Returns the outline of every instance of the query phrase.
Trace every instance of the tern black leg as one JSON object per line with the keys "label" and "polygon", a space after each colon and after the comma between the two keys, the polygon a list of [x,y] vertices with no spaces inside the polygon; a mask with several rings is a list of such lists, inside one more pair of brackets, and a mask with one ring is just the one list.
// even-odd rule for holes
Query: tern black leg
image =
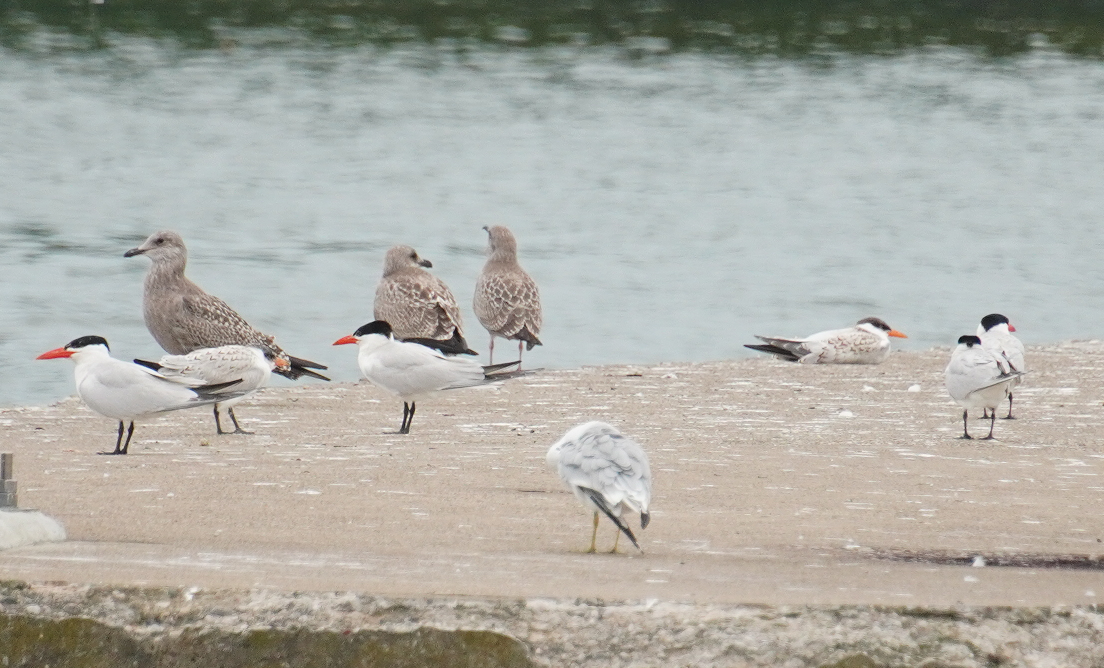
{"label": "tern black leg", "polygon": [[963,413],[964,435],[959,438],[969,440],[973,438],[968,434],[967,424],[968,410],[964,410]]}
{"label": "tern black leg", "polygon": [[227,412],[231,418],[235,428],[234,434],[245,434],[252,435],[254,432],[247,431],[243,429],[238,425],[234,411],[232,407],[227,409]]}
{"label": "tern black leg", "polygon": [[216,429],[218,435],[223,435],[228,433],[221,428],[220,418],[218,406],[216,403],[213,407],[214,416],[216,423]]}
{"label": "tern black leg", "polygon": [[104,452],[98,454],[120,454],[125,425],[123,421],[119,422],[117,441],[114,451],[110,453]]}
{"label": "tern black leg", "polygon": [[[112,452],[103,452],[98,454],[113,455],[127,455],[129,445],[134,431],[134,422],[131,421],[125,442],[122,441],[124,422],[120,420],[118,438],[115,450]],[[120,442],[122,446],[120,449]]]}
{"label": "tern black leg", "polygon": [[404,412],[402,424],[398,433],[403,434],[409,434],[410,426],[412,422],[415,411],[415,402],[404,402]]}
{"label": "tern black leg", "polygon": [[993,432],[996,416],[996,410],[994,409],[991,413],[990,421],[991,423],[989,432],[987,436],[981,440],[990,440],[994,439]]}
{"label": "tern black leg", "polygon": [[1008,414],[1002,419],[1015,419],[1012,414],[1013,395],[1010,392],[1009,397],[1009,407]]}
{"label": "tern black leg", "polygon": [[983,408],[983,415],[980,417],[975,419],[989,419],[988,409],[987,408]]}

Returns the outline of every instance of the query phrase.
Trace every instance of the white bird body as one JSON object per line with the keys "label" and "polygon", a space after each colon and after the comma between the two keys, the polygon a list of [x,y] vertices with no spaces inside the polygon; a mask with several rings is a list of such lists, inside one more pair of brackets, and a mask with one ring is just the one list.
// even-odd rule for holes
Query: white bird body
{"label": "white bird body", "polygon": [[561,479],[586,506],[595,512],[595,536],[592,536],[590,551],[594,551],[599,511],[606,514],[631,541],[640,548],[631,531],[620,519],[625,509],[641,514],[641,528],[646,527],[650,519],[649,510],[652,492],[652,481],[648,458],[639,444],[622,434],[615,428],[603,422],[593,421],[572,428],[558,441],[550,447],[546,457],[547,464],[555,469]]}
{"label": "white bird body", "polygon": [[904,334],[892,329],[883,321],[877,318],[865,318],[852,327],[820,332],[804,338],[790,338],[755,336],[768,345],[746,345],[745,347],[772,354],[787,360],[807,364],[878,364],[886,360],[890,352],[890,337],[907,338]]}
{"label": "white bird body", "polygon": [[[130,421],[132,435],[135,421],[159,413],[204,406],[241,396],[235,389],[235,379],[218,383],[197,383],[189,386],[172,380],[159,373],[139,364],[125,362],[111,357],[107,343],[102,337],[82,337],[61,348],[44,353],[37,359],[70,358],[74,363],[74,377],[78,395],[90,409],[99,414],[120,421],[120,443],[124,421]],[[115,454],[125,454],[131,438],[128,434],[126,446],[117,442]]]}
{"label": "white bird body", "polygon": [[357,330],[355,334],[341,338],[333,345],[358,344],[358,365],[362,374],[370,383],[404,400],[404,417],[399,433],[408,433],[417,399],[438,392],[482,385],[499,379],[494,373],[518,365],[520,361],[485,367],[470,358],[448,356],[436,349],[417,343],[396,339],[389,324],[384,321],[374,321]]}
{"label": "white bird body", "polygon": [[[945,384],[950,396],[965,409],[963,414],[964,426],[964,438],[970,438],[965,424],[969,409],[993,410],[995,419],[995,408],[1008,396],[1012,386],[1025,372],[1012,370],[1004,358],[996,356],[982,346],[979,337],[966,335],[960,338],[958,343],[945,370]],[[988,438],[992,438],[992,425]]]}
{"label": "white bird body", "polygon": [[[983,318],[977,329],[977,335],[981,340],[983,348],[998,358],[1006,360],[1010,368],[1015,371],[1026,372],[1025,351],[1023,343],[1011,333],[1016,330],[1006,317],[1000,314],[990,314]],[[1010,384],[1008,393],[1009,407],[1007,419],[1012,419],[1012,407],[1013,397],[1012,390],[1023,382],[1023,378],[1019,377]]]}

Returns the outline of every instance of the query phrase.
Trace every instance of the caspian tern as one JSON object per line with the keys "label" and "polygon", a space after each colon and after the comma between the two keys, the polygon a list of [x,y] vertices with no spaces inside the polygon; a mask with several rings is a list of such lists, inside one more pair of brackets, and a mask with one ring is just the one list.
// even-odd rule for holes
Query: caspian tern
{"label": "caspian tern", "polygon": [[[214,404],[214,414],[218,434],[249,434],[254,433],[242,429],[236,420],[233,405],[267,384],[273,370],[286,369],[290,363],[270,351],[248,346],[224,346],[216,348],[203,348],[184,355],[165,355],[157,362],[134,359],[135,363],[148,367],[169,380],[191,387],[223,383],[236,379],[240,379],[240,384],[234,386],[235,391],[242,393],[238,397]],[[221,429],[219,407],[225,407],[235,427],[234,432],[226,432]]]}
{"label": "caspian tern", "polygon": [[[606,515],[619,529],[618,537],[623,532],[637,548],[641,549],[632,531],[620,517],[625,510],[640,513],[641,529],[646,528],[650,522],[649,507],[651,499],[652,483],[648,459],[640,445],[608,424],[596,420],[572,428],[548,450],[546,461],[583,504],[594,511],[592,538],[588,553],[596,552],[596,537],[600,512]],[[618,551],[616,539],[611,553]]]}
{"label": "caspian tern", "polygon": [[268,336],[255,329],[223,301],[207,293],[184,275],[187,259],[187,251],[181,236],[174,232],[166,230],[151,234],[143,244],[126,252],[123,257],[145,255],[153,261],[146,276],[143,304],[147,328],[161,347],[170,354],[183,355],[198,349],[237,345],[261,348],[288,362],[286,368],[278,368],[276,372],[293,380],[305,375],[324,380],[330,380],[311,369],[327,369],[323,365],[288,355]]}
{"label": "caspian tern", "polygon": [[[219,383],[188,386],[175,382],[144,366],[111,358],[107,341],[101,336],[85,336],[73,340],[65,346],[45,352],[36,359],[70,358],[75,364],[74,371],[77,393],[89,408],[103,416],[119,420],[118,438],[114,452],[101,454],[126,455],[132,437],[136,420],[160,413],[203,406],[232,399],[241,395],[233,388],[241,382],[237,379]],[[123,442],[124,424],[130,422],[125,443]]]}
{"label": "caspian tern", "polygon": [[374,319],[391,323],[396,338],[429,346],[448,354],[478,355],[468,345],[463,336],[462,321],[457,301],[443,280],[424,270],[433,266],[431,262],[422,258],[411,246],[400,245],[390,248],[385,256],[383,275],[377,287],[374,302]]}
{"label": "caspian tern", "polygon": [[965,334],[958,339],[958,343],[945,370],[945,383],[950,396],[963,407],[964,439],[971,439],[967,427],[968,409],[984,408],[993,411],[989,433],[983,440],[992,439],[996,408],[1008,395],[1012,385],[1024,372],[1012,370],[1004,358],[996,356],[984,349],[980,337]]}
{"label": "caspian tern", "polygon": [[[983,348],[991,352],[995,356],[1002,357],[1007,360],[1012,370],[1026,372],[1023,343],[1012,334],[1016,329],[1003,314],[989,314],[982,319],[977,330],[977,336],[981,339]],[[1010,385],[1008,396],[1009,406],[1008,415],[1003,419],[1013,419],[1012,412],[1013,395],[1011,390],[1023,382],[1022,376]]]}
{"label": "caspian tern", "polygon": [[517,246],[515,238],[509,229],[503,226],[483,227],[489,236],[488,259],[476,284],[473,303],[474,311],[480,322],[490,334],[489,363],[493,363],[494,340],[496,336],[509,340],[518,340],[519,362],[522,356],[522,345],[527,345],[527,351],[542,343],[537,337],[542,325],[542,312],[538,287],[534,281],[521,267],[517,259]]}
{"label": "caspian tern", "polygon": [[408,434],[416,408],[415,399],[442,391],[475,386],[502,379],[504,370],[519,365],[518,361],[484,367],[469,358],[449,356],[432,347],[395,338],[391,326],[385,321],[376,320],[361,327],[352,335],[337,340],[333,345],[358,344],[358,364],[364,377],[373,384],[403,399],[404,403],[404,415],[398,434]]}
{"label": "caspian tern", "polygon": [[768,345],[756,345],[744,344],[747,348],[772,354],[789,361],[816,364],[878,364],[886,360],[890,352],[889,337],[907,338],[905,334],[893,329],[879,318],[869,317],[861,320],[853,327],[821,332],[799,339],[757,336]]}

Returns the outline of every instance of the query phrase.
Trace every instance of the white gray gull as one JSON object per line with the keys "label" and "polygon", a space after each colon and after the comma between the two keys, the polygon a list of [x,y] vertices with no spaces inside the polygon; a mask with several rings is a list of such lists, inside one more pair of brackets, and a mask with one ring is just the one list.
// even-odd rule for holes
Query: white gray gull
{"label": "white gray gull", "polygon": [[[1008,362],[1011,370],[1026,372],[1026,367],[1023,343],[1011,333],[1017,331],[1006,316],[998,314],[989,314],[982,319],[977,330],[977,336],[981,339],[983,348],[998,356],[1003,356]],[[1008,397],[1009,405],[1008,415],[1003,419],[1013,419],[1012,412],[1013,395],[1012,390],[1024,380],[1020,377],[1010,385]]]}
{"label": "white gray gull", "polygon": [[513,233],[504,226],[483,227],[489,235],[488,258],[476,284],[472,308],[483,327],[490,333],[489,362],[492,363],[495,336],[510,340],[517,340],[519,363],[522,356],[522,346],[526,344],[528,350],[543,343],[537,338],[543,322],[539,290],[534,280],[522,269],[517,259],[517,245]]}
{"label": "white gray gull", "polygon": [[755,336],[767,345],[744,344],[747,348],[772,354],[789,361],[812,364],[879,364],[889,357],[890,349],[889,337],[908,338],[905,334],[893,329],[881,319],[874,317],[861,319],[855,326],[841,329],[824,331],[799,339]]}
{"label": "white gray gull", "polygon": [[505,371],[518,365],[517,361],[497,365],[483,366],[472,359],[447,355],[435,348],[418,343],[396,339],[389,323],[377,320],[360,327],[354,334],[337,340],[333,345],[358,344],[358,365],[364,377],[372,384],[404,400],[404,414],[398,434],[408,434],[416,408],[416,399],[443,391],[476,386],[504,379],[509,376]]}
{"label": "white gray gull", "polygon": [[596,552],[596,537],[600,512],[608,517],[619,529],[612,552],[617,552],[617,540],[622,532],[640,549],[634,534],[621,517],[625,510],[639,513],[641,528],[646,528],[650,520],[649,509],[652,491],[652,482],[648,459],[640,445],[610,425],[599,421],[592,421],[574,427],[550,448],[546,458],[548,463],[585,506],[594,510],[592,538],[588,553]]}
{"label": "white gray gull", "polygon": [[[232,399],[242,394],[234,388],[241,380],[188,386],[175,382],[144,366],[111,358],[107,341],[101,336],[85,336],[75,339],[62,348],[54,349],[40,355],[37,359],[69,358],[75,363],[74,371],[77,393],[87,406],[96,413],[119,421],[118,435],[115,451],[102,454],[127,455],[136,420],[161,413],[203,406]],[[128,420],[130,424],[123,443],[124,425]]]}
{"label": "white gray gull", "polygon": [[277,373],[293,380],[305,375],[323,380],[330,380],[312,369],[327,369],[324,365],[288,355],[274,342],[274,338],[258,331],[222,300],[207,293],[184,275],[187,259],[187,250],[179,234],[167,230],[154,233],[141,245],[126,252],[124,256],[146,255],[152,262],[145,279],[143,306],[145,323],[152,336],[167,353],[183,355],[199,349],[233,345],[258,347],[289,363],[276,369]]}
{"label": "white gray gull", "polygon": [[443,280],[424,270],[433,266],[429,260],[424,259],[410,246],[400,245],[390,248],[385,256],[383,274],[375,293],[373,317],[378,321],[385,321],[391,324],[395,337],[402,340],[419,342],[450,354],[478,354],[469,348],[464,338],[461,314],[454,296]]}
{"label": "white gray gull", "polygon": [[964,408],[963,415],[964,435],[960,438],[971,439],[967,428],[968,410],[981,408],[992,411],[990,430],[985,440],[992,439],[996,408],[1009,394],[1012,384],[1026,372],[1012,370],[1004,358],[995,356],[983,347],[979,336],[965,335],[960,337],[945,371],[945,383],[950,396]]}
{"label": "white gray gull", "polygon": [[[217,348],[201,348],[185,355],[165,355],[156,362],[134,359],[135,363],[148,367],[168,379],[190,387],[224,383],[235,379],[240,381],[233,389],[242,394],[238,397],[214,404],[214,411],[217,433],[253,434],[240,427],[232,406],[267,384],[273,370],[286,369],[289,363],[268,350],[244,346],[222,346]],[[219,411],[220,407],[225,408],[235,427],[234,432],[225,432],[221,427]]]}

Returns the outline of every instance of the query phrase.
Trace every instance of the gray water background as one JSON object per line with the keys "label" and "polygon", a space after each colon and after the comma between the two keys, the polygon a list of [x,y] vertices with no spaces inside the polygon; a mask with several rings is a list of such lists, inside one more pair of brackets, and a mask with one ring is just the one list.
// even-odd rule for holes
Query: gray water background
{"label": "gray water background", "polygon": [[525,354],[529,367],[709,360],[744,356],[753,334],[803,335],[877,314],[911,337],[894,345],[911,350],[951,344],[989,311],[1008,314],[1028,344],[1104,335],[1101,264],[1104,247],[1104,64],[1041,47],[1019,56],[995,59],[951,47],[920,48],[891,56],[851,54],[803,60],[704,53],[635,53],[604,47],[484,48],[459,52],[444,45],[355,46],[239,44],[225,50],[192,51],[134,36],[103,51],[0,51],[0,405],[42,404],[74,393],[71,364],[33,358],[80,335],[103,334],[121,359],[160,355],[141,318],[142,279],[149,261],[121,255],[156,229],[177,229],[189,244],[189,277],[223,299],[294,354],[330,365],[336,381],[358,377],[353,350],[329,344],[369,320],[384,251],[398,242],[414,245],[458,296],[471,345],[486,354],[487,339],[469,307],[485,246],[484,224],[507,224],[518,236],[521,261],[543,289],[545,346]]}

